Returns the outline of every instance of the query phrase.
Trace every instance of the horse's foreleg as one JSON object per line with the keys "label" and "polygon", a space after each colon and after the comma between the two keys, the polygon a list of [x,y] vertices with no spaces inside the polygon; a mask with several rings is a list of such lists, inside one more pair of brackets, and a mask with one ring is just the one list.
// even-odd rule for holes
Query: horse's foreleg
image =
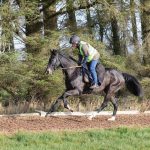
{"label": "horse's foreleg", "polygon": [[66,98],[69,96],[75,95],[79,95],[79,90],[77,89],[72,89],[74,90],[70,90],[63,93],[62,96],[61,96],[56,100],[47,113],[46,116],[50,113],[53,112],[55,112],[59,106],[62,100],[63,100],[64,106],[66,108],[72,112],[73,112],[73,111],[69,105]]}
{"label": "horse's foreleg", "polygon": [[66,98],[70,96],[80,95],[78,94],[80,94],[78,89],[74,89],[72,90],[66,91],[63,96],[64,107],[72,112],[73,112],[72,108],[70,107]]}

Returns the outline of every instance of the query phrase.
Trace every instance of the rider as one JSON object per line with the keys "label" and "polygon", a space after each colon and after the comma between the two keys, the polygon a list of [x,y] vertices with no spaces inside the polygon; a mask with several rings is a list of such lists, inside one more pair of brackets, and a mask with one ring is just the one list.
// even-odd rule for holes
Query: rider
{"label": "rider", "polygon": [[99,52],[88,43],[84,42],[85,41],[80,41],[80,39],[77,35],[73,35],[70,39],[70,44],[72,44],[72,48],[77,48],[79,53],[79,62],[81,65],[83,69],[83,73],[85,76],[85,68],[88,68],[85,66],[89,66],[89,70],[93,81],[92,86],[89,88],[93,89],[98,87],[98,82],[96,70],[96,66],[99,60],[100,56]]}

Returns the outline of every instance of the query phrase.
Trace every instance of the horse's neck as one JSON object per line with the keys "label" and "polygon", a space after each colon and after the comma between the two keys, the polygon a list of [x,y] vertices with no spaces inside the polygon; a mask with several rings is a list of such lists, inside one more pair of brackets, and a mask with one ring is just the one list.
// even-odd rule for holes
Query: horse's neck
{"label": "horse's neck", "polygon": [[[76,68],[72,68],[78,65],[77,64],[68,58],[68,59],[64,57],[64,58],[61,58],[61,66],[62,66],[62,68],[65,68],[63,70],[68,75],[68,77],[71,77],[72,76],[72,74],[75,71]],[[72,67],[71,69],[70,67]],[[68,69],[67,68],[68,68]],[[69,68],[70,68],[70,69]]]}
{"label": "horse's neck", "polygon": [[61,57],[61,63],[62,67],[67,68],[77,65],[75,61],[74,63],[74,61],[70,59],[65,57]]}

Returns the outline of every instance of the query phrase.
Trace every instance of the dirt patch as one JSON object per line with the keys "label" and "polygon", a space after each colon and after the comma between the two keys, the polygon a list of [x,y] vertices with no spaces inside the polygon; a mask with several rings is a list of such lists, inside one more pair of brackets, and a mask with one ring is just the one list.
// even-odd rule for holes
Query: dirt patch
{"label": "dirt patch", "polygon": [[54,117],[50,116],[46,118],[40,117],[39,116],[33,117],[1,117],[0,120],[0,133],[14,133],[20,131],[54,131],[59,130],[57,131],[68,130],[81,130],[97,128],[101,129],[104,128],[115,128],[124,126],[133,127],[150,127],[150,114],[142,114],[138,115],[117,115],[116,121],[110,121],[106,120],[111,116],[98,116],[91,121],[89,120],[85,117],[72,116],[62,117]]}

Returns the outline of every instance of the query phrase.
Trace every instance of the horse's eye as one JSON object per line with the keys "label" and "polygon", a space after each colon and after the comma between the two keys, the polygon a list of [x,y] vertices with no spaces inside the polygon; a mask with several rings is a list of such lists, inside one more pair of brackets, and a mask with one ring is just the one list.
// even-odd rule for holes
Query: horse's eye
{"label": "horse's eye", "polygon": [[56,65],[52,64],[53,67]]}

